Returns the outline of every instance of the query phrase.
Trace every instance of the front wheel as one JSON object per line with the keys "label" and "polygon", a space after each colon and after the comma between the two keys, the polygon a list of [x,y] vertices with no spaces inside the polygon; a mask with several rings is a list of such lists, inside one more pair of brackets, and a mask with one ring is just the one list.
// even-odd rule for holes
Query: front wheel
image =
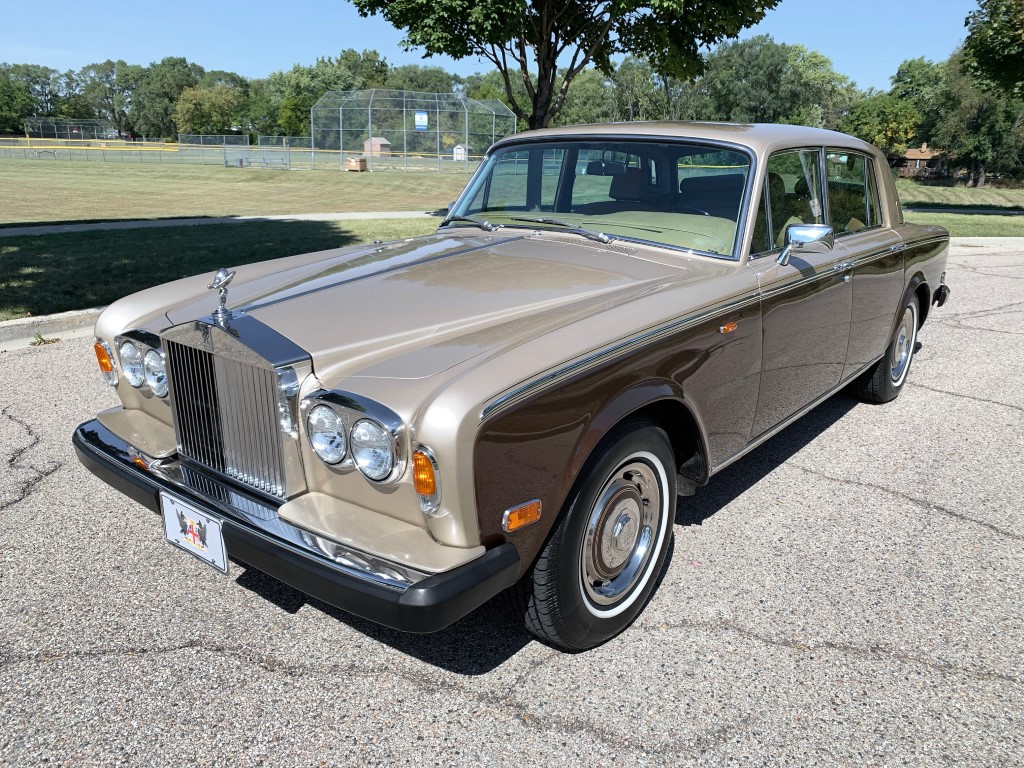
{"label": "front wheel", "polygon": [[635,619],[652,595],[670,548],[676,499],[674,457],[669,439],[663,429],[643,420],[625,424],[608,437],[587,465],[582,480],[533,568],[516,588],[515,594],[529,631],[543,641],[567,651],[580,651],[595,647],[621,632]]}
{"label": "front wheel", "polygon": [[919,326],[918,315],[919,311],[917,299],[912,296],[904,308],[894,337],[888,348],[884,357],[876,363],[874,367],[864,374],[859,383],[859,396],[868,403],[884,403],[894,400],[900,393],[908,375],[915,351],[917,331]]}

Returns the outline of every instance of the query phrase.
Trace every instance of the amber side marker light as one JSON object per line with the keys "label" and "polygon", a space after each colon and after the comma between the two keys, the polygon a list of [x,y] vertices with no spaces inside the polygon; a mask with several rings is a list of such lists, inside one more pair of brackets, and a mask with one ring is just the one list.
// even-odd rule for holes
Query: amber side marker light
{"label": "amber side marker light", "polygon": [[738,325],[734,322],[730,322],[720,327],[720,333],[726,334],[735,331]]}
{"label": "amber side marker light", "polygon": [[113,364],[107,351],[105,345],[100,342],[96,342],[94,345],[94,349],[101,372],[105,373],[109,373],[113,372]]}
{"label": "amber side marker light", "polygon": [[502,523],[503,530],[507,532],[512,532],[540,520],[542,511],[542,504],[540,500],[535,499],[512,508],[505,511]]}
{"label": "amber side marker light", "polygon": [[97,340],[94,344],[94,350],[103,379],[110,386],[116,386],[118,381],[117,372],[116,372],[109,347],[102,341]]}
{"label": "amber side marker light", "polygon": [[415,451],[412,456],[413,480],[416,493],[422,496],[431,496],[435,495],[437,488],[436,478],[432,461],[426,454],[420,451]]}

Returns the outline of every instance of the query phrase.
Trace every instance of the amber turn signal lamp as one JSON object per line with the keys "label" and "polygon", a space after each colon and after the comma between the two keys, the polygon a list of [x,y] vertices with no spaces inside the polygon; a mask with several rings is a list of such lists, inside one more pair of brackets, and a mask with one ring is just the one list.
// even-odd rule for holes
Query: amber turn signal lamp
{"label": "amber turn signal lamp", "polygon": [[415,451],[412,455],[412,462],[414,486],[416,493],[422,496],[431,496],[435,495],[437,488],[437,483],[433,463],[429,457],[421,451]]}
{"label": "amber turn signal lamp", "polygon": [[506,510],[504,514],[502,523],[503,529],[507,532],[511,532],[528,525],[536,522],[541,518],[542,504],[540,500],[536,499]]}
{"label": "amber turn signal lamp", "polygon": [[113,372],[113,363],[105,345],[99,341],[94,344],[94,349],[101,372],[108,374]]}
{"label": "amber turn signal lamp", "polygon": [[736,330],[737,326],[736,322],[730,322],[720,327],[720,332],[724,334],[732,332]]}

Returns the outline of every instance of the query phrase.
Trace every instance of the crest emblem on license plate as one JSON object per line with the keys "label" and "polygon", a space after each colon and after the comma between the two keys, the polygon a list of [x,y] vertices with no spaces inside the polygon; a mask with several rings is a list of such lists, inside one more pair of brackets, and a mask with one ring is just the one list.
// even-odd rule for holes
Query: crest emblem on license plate
{"label": "crest emblem on license plate", "polygon": [[183,540],[198,550],[205,552],[207,548],[206,535],[207,533],[205,524],[201,522],[187,517],[179,511],[177,516],[180,529]]}

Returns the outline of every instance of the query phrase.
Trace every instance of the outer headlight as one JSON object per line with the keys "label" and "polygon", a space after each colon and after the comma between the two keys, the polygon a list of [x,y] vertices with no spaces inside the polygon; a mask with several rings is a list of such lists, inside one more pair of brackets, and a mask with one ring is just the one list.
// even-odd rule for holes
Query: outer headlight
{"label": "outer headlight", "polygon": [[345,458],[346,452],[346,446],[345,425],[340,416],[330,407],[323,405],[317,405],[310,410],[307,419],[307,426],[309,439],[314,452],[325,462],[329,464],[337,464]]}
{"label": "outer headlight", "polygon": [[168,390],[165,362],[162,353],[151,349],[145,355],[143,364],[146,383],[154,394],[159,397],[166,397]]}
{"label": "outer headlight", "polygon": [[142,354],[136,345],[129,341],[127,341],[121,344],[118,351],[123,374],[130,385],[136,388],[140,387],[145,381],[145,377]]}
{"label": "outer headlight", "polygon": [[351,431],[350,435],[353,459],[361,472],[371,480],[380,481],[386,479],[391,473],[395,465],[396,459],[394,443],[389,432],[378,423],[364,419],[356,422]]}

